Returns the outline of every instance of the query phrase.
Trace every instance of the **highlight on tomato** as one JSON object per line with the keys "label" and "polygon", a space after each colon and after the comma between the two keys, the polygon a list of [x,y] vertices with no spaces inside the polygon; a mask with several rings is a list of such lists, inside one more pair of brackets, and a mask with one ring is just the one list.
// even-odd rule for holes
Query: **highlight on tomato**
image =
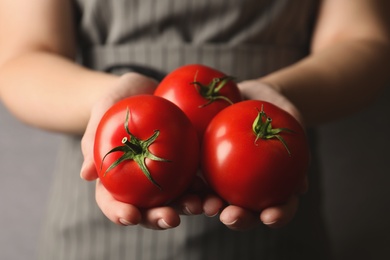
{"label": "highlight on tomato", "polygon": [[97,129],[94,147],[94,158],[99,177],[102,183],[115,199],[142,208],[147,208],[164,205],[175,199],[183,193],[192,182],[199,166],[199,143],[197,133],[190,121],[182,111],[172,103],[163,98],[151,95],[140,95],[127,98],[113,105],[102,118]]}
{"label": "highlight on tomato", "polygon": [[265,208],[285,203],[297,190],[303,182],[309,165],[310,153],[305,131],[297,120],[285,111],[270,103],[258,100],[246,100],[233,105],[225,109],[215,116],[206,130],[202,144],[201,162],[203,176],[214,191],[228,203],[259,212]]}
{"label": "highlight on tomato", "polygon": [[199,64],[189,64],[178,68],[169,73],[160,83],[156,89],[154,95],[166,98],[178,106],[187,116],[191,121],[197,130],[200,138],[201,139],[206,128],[213,117],[219,112],[232,104],[242,100],[240,92],[235,82],[233,77],[229,76],[222,72],[207,66]]}

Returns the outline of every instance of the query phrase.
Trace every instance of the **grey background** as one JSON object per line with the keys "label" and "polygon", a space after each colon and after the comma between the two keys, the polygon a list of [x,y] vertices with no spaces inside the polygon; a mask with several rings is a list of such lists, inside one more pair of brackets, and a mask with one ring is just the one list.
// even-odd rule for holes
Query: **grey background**
{"label": "grey background", "polygon": [[[344,120],[325,125],[320,128],[320,152],[323,158],[322,165],[324,170],[323,185],[325,192],[325,215],[335,254],[335,259],[390,259],[390,202],[390,174],[388,166],[390,162],[390,103],[390,90],[388,87],[372,107]],[[34,259],[35,251],[50,186],[57,148],[61,136],[31,128],[19,122],[0,104],[0,248],[0,260],[23,260]]]}

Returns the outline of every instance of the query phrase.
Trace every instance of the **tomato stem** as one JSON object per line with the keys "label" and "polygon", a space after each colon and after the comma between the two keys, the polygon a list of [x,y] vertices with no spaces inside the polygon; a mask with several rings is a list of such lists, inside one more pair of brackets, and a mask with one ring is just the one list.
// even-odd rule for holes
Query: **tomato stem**
{"label": "tomato stem", "polygon": [[134,154],[141,154],[142,152],[142,148],[138,145],[134,144],[129,141],[127,137],[125,137],[122,139],[122,143],[129,147],[129,149],[131,149],[132,150]]}
{"label": "tomato stem", "polygon": [[262,139],[267,140],[276,138],[277,139],[281,142],[287,151],[289,156],[291,156],[291,153],[289,148],[286,142],[282,136],[279,134],[283,132],[293,133],[293,131],[289,129],[285,128],[272,128],[272,118],[268,117],[266,113],[264,111],[264,107],[262,104],[261,110],[260,112],[257,108],[256,109],[258,110],[258,114],[253,123],[252,128],[254,133],[256,137],[254,142],[255,142],[256,146],[257,144],[258,139]]}
{"label": "tomato stem", "polygon": [[149,151],[149,147],[156,140],[159,135],[159,130],[155,130],[152,136],[145,140],[140,140],[130,132],[128,126],[130,112],[128,108],[126,112],[126,117],[124,125],[125,129],[131,139],[127,137],[123,137],[122,142],[123,146],[118,146],[113,148],[102,158],[101,170],[105,159],[109,154],[116,152],[121,152],[124,154],[109,166],[105,171],[104,176],[112,169],[116,167],[123,162],[127,160],[134,160],[138,165],[143,172],[146,177],[157,187],[162,191],[162,187],[154,180],[146,165],[145,160],[147,158],[151,160],[165,162],[169,162],[169,160],[164,159],[157,156],[153,154]]}
{"label": "tomato stem", "polygon": [[219,99],[224,100],[230,104],[234,104],[233,103],[230,99],[225,96],[219,94],[219,91],[229,82],[233,80],[234,80],[234,78],[230,76],[223,76],[225,77],[217,78],[213,78],[211,82],[207,85],[203,85],[203,84],[197,81],[192,82],[191,84],[195,85],[196,88],[199,94],[207,100],[208,102],[198,107],[204,107]]}

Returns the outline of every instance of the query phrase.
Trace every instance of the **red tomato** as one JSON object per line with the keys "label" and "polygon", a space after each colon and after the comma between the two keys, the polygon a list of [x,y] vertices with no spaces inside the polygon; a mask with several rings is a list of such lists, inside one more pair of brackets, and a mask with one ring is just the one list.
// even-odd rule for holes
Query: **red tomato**
{"label": "red tomato", "polygon": [[195,64],[191,64],[180,67],[168,74],[161,82],[156,89],[154,94],[165,98],[171,101],[181,108],[191,121],[197,130],[200,138],[202,138],[204,132],[212,118],[220,111],[228,106],[241,100],[241,94],[236,84],[232,78],[217,70],[203,65]]}
{"label": "red tomato", "polygon": [[203,173],[205,178],[213,190],[229,203],[258,212],[265,208],[286,202],[291,195],[297,191],[298,185],[302,184],[309,164],[309,148],[304,130],[298,122],[290,114],[270,103],[253,100],[248,100],[233,105],[220,112],[211,122],[204,135],[201,161]]}
{"label": "red tomato", "polygon": [[199,143],[196,131],[189,120],[179,108],[170,102],[162,98],[150,95],[140,95],[127,98],[118,102],[109,109],[101,120],[96,133],[94,151],[95,164],[101,181],[106,188],[117,200],[145,208],[163,205],[178,197],[190,184],[196,174],[199,164]]}

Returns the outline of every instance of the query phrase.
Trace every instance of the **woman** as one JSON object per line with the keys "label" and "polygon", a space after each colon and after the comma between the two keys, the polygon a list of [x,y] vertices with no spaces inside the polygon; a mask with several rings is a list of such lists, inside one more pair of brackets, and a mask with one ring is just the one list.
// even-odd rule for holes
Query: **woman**
{"label": "woman", "polygon": [[[99,182],[85,183],[77,178],[81,168],[81,178],[92,181],[96,179],[92,156],[93,138],[97,123],[106,109],[115,102],[127,96],[153,92],[157,82],[148,77],[159,76],[187,63],[202,63],[219,69],[239,79],[239,86],[245,98],[269,100],[290,112],[306,126],[312,126],[350,114],[368,104],[386,82],[389,65],[389,23],[384,13],[389,7],[389,2],[380,0],[266,1],[178,1],[170,1],[38,0],[34,1],[2,0],[0,6],[0,95],[3,102],[20,120],[39,128],[66,134],[56,174],[41,259],[237,259],[327,259],[328,250],[326,236],[321,218],[320,194],[314,149],[309,192],[298,201],[299,194],[291,198],[287,204],[266,209],[259,215],[234,206],[223,207],[222,199],[212,195],[202,200],[196,196],[185,196],[175,205],[144,210],[114,200]],[[179,218],[179,213],[196,216]],[[302,182],[302,191],[307,190],[307,184]],[[159,233],[154,229],[170,229]],[[82,134],[82,154],[79,148]],[[230,230],[248,230],[242,233]]]}

